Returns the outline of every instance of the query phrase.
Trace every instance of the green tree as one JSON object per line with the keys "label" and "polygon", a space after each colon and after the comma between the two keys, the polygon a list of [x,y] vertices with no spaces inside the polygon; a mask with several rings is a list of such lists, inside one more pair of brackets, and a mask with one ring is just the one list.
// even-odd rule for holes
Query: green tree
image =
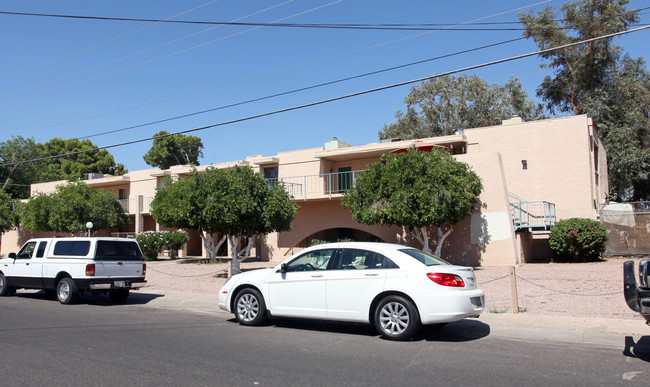
{"label": "green tree", "polygon": [[[151,204],[152,214],[157,222],[165,226],[187,229],[197,229],[211,260],[214,260],[219,247],[227,239],[230,245],[231,255],[231,273],[235,274],[239,272],[240,263],[247,259],[255,239],[259,235],[289,230],[292,221],[296,214],[297,208],[288,193],[279,185],[270,185],[263,177],[247,167],[237,167],[233,169],[219,169],[209,168],[203,173],[196,172],[175,182],[169,182],[158,189],[155,197]],[[218,235],[222,236],[217,243]]]}
{"label": "green tree", "polygon": [[517,78],[512,78],[504,84],[499,83],[491,85],[477,76],[460,75],[460,76],[446,76],[426,81],[412,88],[410,93],[405,97],[406,112],[398,111],[395,116],[398,121],[385,126],[378,134],[381,139],[396,137],[404,139],[411,139],[450,135],[461,129],[496,125],[516,115],[525,120],[534,120],[544,118],[542,105],[533,103],[528,97]]}
{"label": "green tree", "polygon": [[117,200],[110,192],[104,190],[92,188],[82,182],[74,182],[69,184],[57,186],[55,192],[50,194],[41,193],[34,196],[20,208],[20,220],[26,230],[37,231],[51,231],[75,234],[81,234],[87,231],[86,222],[92,222],[94,230],[114,228],[118,228],[128,224],[130,220]]}
{"label": "green tree", "polygon": [[143,157],[144,161],[149,165],[163,169],[167,169],[174,165],[199,165],[198,159],[203,156],[202,150],[203,146],[201,139],[195,136],[178,134],[172,135],[165,131],[160,131],[154,135],[153,145]]}
{"label": "green tree", "polygon": [[382,224],[406,227],[423,246],[424,251],[431,252],[429,244],[429,231],[432,226],[437,229],[438,237],[435,254],[440,256],[444,240],[452,231],[455,224],[471,215],[477,199],[483,188],[480,177],[466,164],[455,160],[446,150],[435,148],[430,152],[420,152],[412,148],[404,153],[382,155],[380,162],[370,164],[356,181],[356,185],[345,193],[342,202],[343,206],[351,209],[353,220],[366,225]]}
{"label": "green tree", "polygon": [[26,162],[24,161],[40,158],[42,151],[40,145],[30,138],[24,138],[20,136],[13,136],[10,140],[0,143],[0,178],[2,182],[2,189],[14,198],[21,199],[29,198],[30,192],[30,184],[41,181],[42,166],[43,162]]}
{"label": "green tree", "polygon": [[18,220],[16,211],[14,211],[14,207],[15,203],[8,194],[0,190],[0,235],[16,227]]}
{"label": "green tree", "polygon": [[[650,195],[648,184],[650,169],[650,142],[648,131],[650,124],[650,97],[648,80],[650,76],[642,59],[633,59],[622,55],[622,48],[613,44],[610,38],[541,54],[545,62],[542,66],[551,70],[552,74],[545,77],[536,94],[543,99],[551,112],[586,114],[592,117],[607,150],[609,169],[610,193],[619,199],[628,197],[631,188],[636,200]],[[627,10],[628,0],[580,0],[566,3],[560,7],[560,17],[549,7],[538,13],[531,12],[520,14],[520,19],[525,27],[525,36],[533,39],[540,49],[546,49],[625,30],[632,24],[638,22],[638,12]]]}
{"label": "green tree", "polygon": [[89,173],[116,174],[122,174],[127,172],[121,164],[116,165],[114,158],[107,150],[98,150],[96,145],[87,139],[81,140],[75,138],[66,140],[59,138],[54,138],[41,145],[41,154],[44,156],[51,156],[74,153],[70,155],[58,158],[53,158],[45,160],[46,167],[41,173],[41,181],[72,180],[76,180],[82,178],[84,174]]}

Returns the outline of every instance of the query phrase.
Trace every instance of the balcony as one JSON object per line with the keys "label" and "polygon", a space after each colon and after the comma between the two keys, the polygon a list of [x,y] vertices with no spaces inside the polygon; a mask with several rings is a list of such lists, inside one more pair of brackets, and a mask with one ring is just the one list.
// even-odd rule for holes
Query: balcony
{"label": "balcony", "polygon": [[363,171],[349,171],[316,175],[311,175],[266,179],[271,184],[280,184],[290,194],[297,200],[320,199],[338,197],[356,184],[356,180]]}
{"label": "balcony", "polygon": [[509,192],[510,204],[512,210],[513,220],[515,231],[534,231],[551,230],[556,220],[555,204],[547,201],[527,201]]}

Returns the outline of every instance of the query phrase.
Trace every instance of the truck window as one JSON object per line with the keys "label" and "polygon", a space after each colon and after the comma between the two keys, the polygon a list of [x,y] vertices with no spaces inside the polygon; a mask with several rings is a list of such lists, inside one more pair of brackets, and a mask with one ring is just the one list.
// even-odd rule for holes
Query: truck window
{"label": "truck window", "polygon": [[45,242],[40,242],[40,243],[37,249],[36,256],[38,258],[42,258],[44,255],[45,249],[47,245],[47,242],[43,241]]}
{"label": "truck window", "polygon": [[128,260],[143,260],[143,257],[136,242],[116,241],[111,241],[101,240],[97,242],[96,253],[96,260],[117,260],[121,261]]}
{"label": "truck window", "polygon": [[30,242],[26,244],[25,244],[22,249],[18,252],[17,258],[22,259],[27,258],[27,259],[32,257],[34,251],[36,246],[36,242]]}
{"label": "truck window", "polygon": [[54,248],[53,255],[72,256],[85,256],[88,254],[90,247],[90,241],[56,241]]}

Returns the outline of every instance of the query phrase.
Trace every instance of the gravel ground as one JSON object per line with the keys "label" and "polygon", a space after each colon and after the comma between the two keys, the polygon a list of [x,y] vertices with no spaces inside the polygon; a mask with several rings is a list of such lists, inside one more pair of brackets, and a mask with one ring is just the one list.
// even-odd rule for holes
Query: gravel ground
{"label": "gravel ground", "polygon": [[[623,262],[627,259],[609,259],[602,262],[577,264],[553,263],[520,265],[515,268],[516,273],[519,308],[523,312],[535,315],[547,315],[628,319],[640,319],[639,315],[628,308],[623,295]],[[147,262],[147,276],[148,284],[144,291],[174,291],[217,295],[218,291],[225,281],[222,277],[227,271],[228,263],[198,263],[186,260],[168,261]],[[479,267],[475,271],[479,285],[486,293],[487,313],[513,313],[510,273],[510,267]],[[244,270],[262,267],[275,266],[276,262],[245,262],[241,265]]]}

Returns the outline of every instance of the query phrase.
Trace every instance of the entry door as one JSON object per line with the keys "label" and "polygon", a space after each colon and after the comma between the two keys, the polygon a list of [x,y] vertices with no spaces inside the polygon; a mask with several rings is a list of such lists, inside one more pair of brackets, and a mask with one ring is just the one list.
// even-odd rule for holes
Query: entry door
{"label": "entry door", "polygon": [[352,184],[352,176],[351,167],[342,167],[338,169],[338,182],[339,192],[345,192],[351,188]]}

